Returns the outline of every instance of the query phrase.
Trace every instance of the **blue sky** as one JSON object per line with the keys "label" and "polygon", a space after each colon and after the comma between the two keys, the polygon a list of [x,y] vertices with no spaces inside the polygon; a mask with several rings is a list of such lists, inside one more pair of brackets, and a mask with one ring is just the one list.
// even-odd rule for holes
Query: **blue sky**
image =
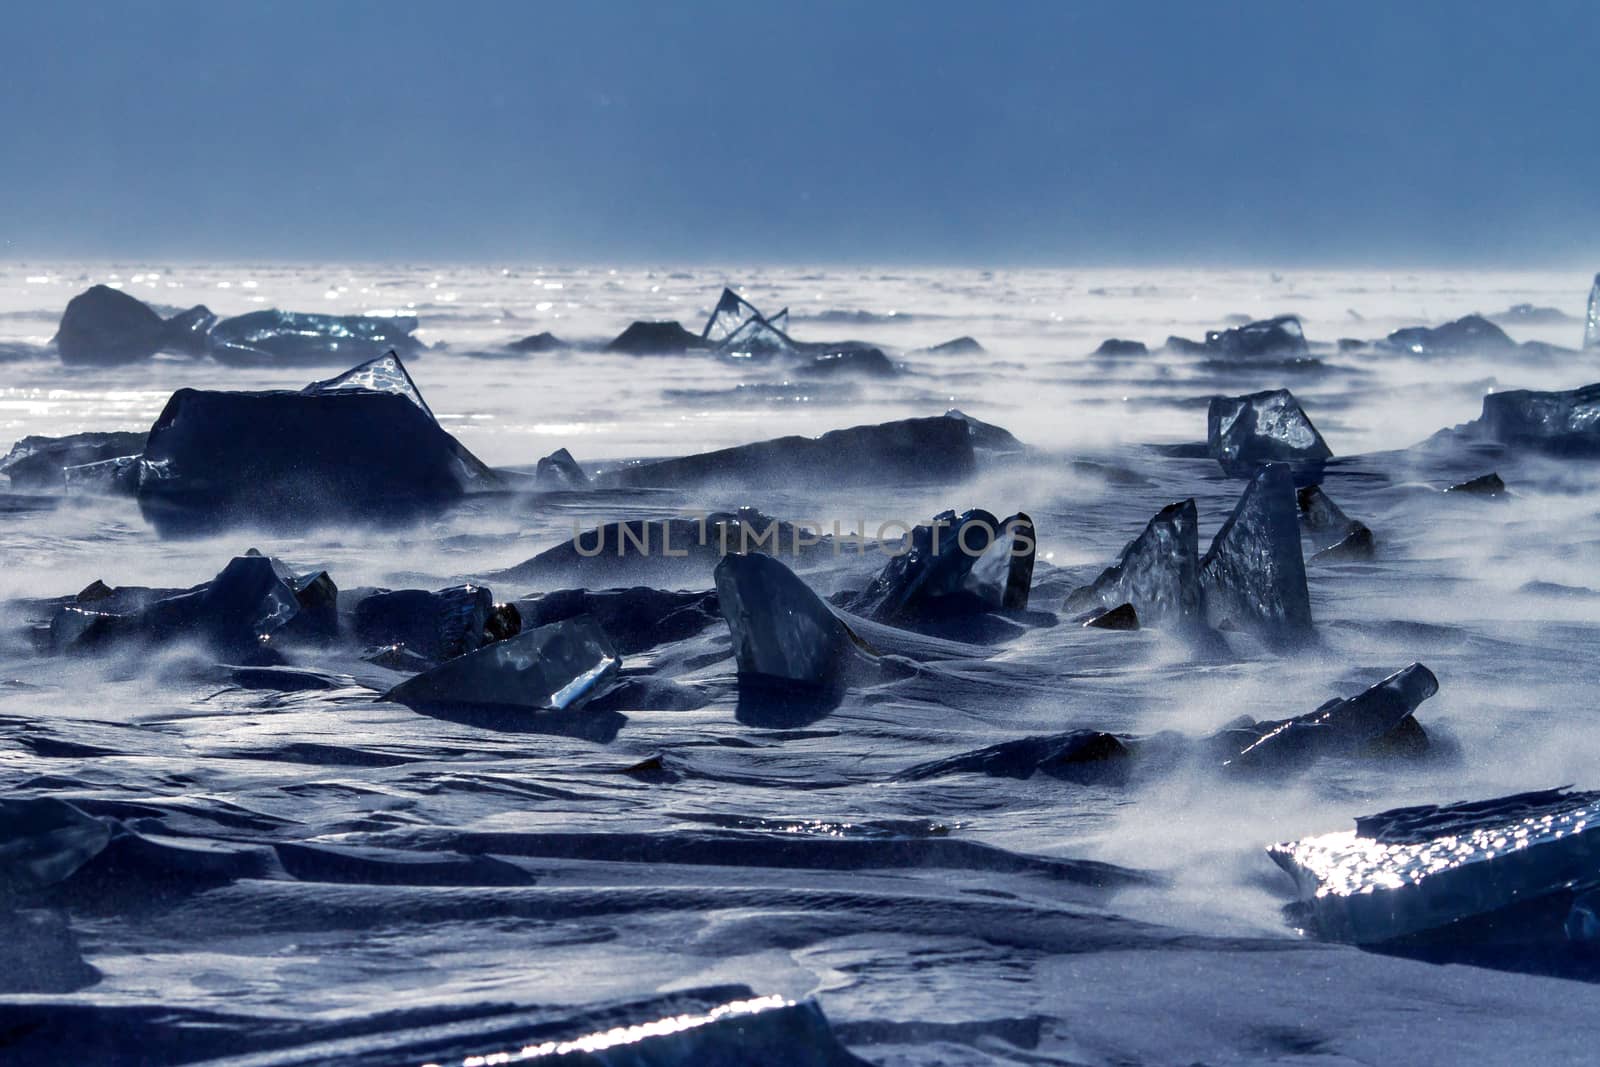
{"label": "blue sky", "polygon": [[7,44],[0,58],[0,255],[14,259],[78,256],[636,263],[796,263],[1600,266],[1600,13],[1585,3],[898,3],[366,3],[63,3],[21,0],[7,11]]}

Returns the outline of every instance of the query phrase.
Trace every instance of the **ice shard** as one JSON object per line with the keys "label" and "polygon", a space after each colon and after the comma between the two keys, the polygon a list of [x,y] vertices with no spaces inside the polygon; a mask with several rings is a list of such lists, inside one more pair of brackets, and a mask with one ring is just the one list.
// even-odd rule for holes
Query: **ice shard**
{"label": "ice shard", "polygon": [[575,711],[611,687],[622,663],[605,632],[590,618],[578,617],[531,629],[450,660],[393,688],[385,698],[411,707],[543,711]]}
{"label": "ice shard", "polygon": [[1310,713],[1282,721],[1256,724],[1252,729],[1258,735],[1224,763],[1228,767],[1245,770],[1277,770],[1301,767],[1324,756],[1348,756],[1362,754],[1402,727],[1423,701],[1438,693],[1438,681],[1431,671],[1421,663],[1413,663],[1353,697],[1333,700]]}
{"label": "ice shard", "polygon": [[1314,560],[1342,560],[1371,558],[1375,549],[1372,533],[1365,525],[1348,517],[1327,495],[1320,486],[1305,486],[1298,490],[1297,499],[1302,525],[1309,536],[1315,549]]}
{"label": "ice shard", "polygon": [[1553,789],[1476,802],[1401,808],[1356,820],[1356,829],[1271,846],[1269,856],[1291,875],[1319,933],[1325,938],[1374,945],[1495,913],[1514,905],[1552,897],[1600,884],[1600,793]]}
{"label": "ice shard", "polygon": [[538,461],[535,474],[535,483],[538,488],[551,490],[587,488],[591,480],[576,460],[566,448],[562,448]]}
{"label": "ice shard", "polygon": [[744,360],[769,358],[775,356],[795,354],[799,347],[786,334],[758,314],[747,320],[715,346],[715,352],[727,358]]}
{"label": "ice shard", "polygon": [[1600,274],[1596,274],[1591,290],[1587,305],[1583,346],[1586,349],[1600,347]]}
{"label": "ice shard", "polygon": [[1025,608],[1033,568],[1035,541],[1031,521],[1020,513],[1002,522],[986,510],[972,509],[957,517],[954,511],[946,511],[912,530],[906,546],[890,560],[867,587],[847,604],[849,611],[877,621],[911,623],[987,611]]}
{"label": "ice shard", "polygon": [[228,364],[278,366],[377,360],[391,349],[408,356],[421,351],[423,346],[412,334],[419,324],[415,317],[337,316],[269,309],[222,320],[210,332],[210,353],[215,360]]}
{"label": "ice shard", "polygon": [[174,393],[150,432],[139,471],[138,494],[141,511],[163,534],[221,528],[240,523],[295,530],[317,522],[399,522],[444,510],[468,492],[496,484],[495,475],[434,421],[397,359],[391,376],[382,359],[352,372],[366,375],[367,383],[343,375],[301,391],[225,392],[181,389]]}
{"label": "ice shard", "polygon": [[1286,648],[1307,642],[1314,637],[1293,479],[1287,465],[1273,462],[1260,468],[1241,496],[1232,514],[1220,529],[1200,565],[1200,581],[1209,622],[1217,628],[1235,628],[1254,633],[1270,646]]}
{"label": "ice shard", "polygon": [[701,338],[712,346],[720,344],[736,332],[740,326],[752,318],[760,319],[765,318],[755,306],[725,286],[701,333]]}
{"label": "ice shard", "polygon": [[432,591],[413,589],[378,592],[364,598],[356,606],[352,626],[355,635],[364,645],[381,647],[398,645],[436,664],[476,650],[490,641],[487,632],[495,607],[492,591],[485,586],[468,584]]}
{"label": "ice shard", "polygon": [[1287,388],[1234,397],[1213,396],[1208,413],[1208,451],[1231,477],[1249,477],[1261,463],[1280,462],[1292,464],[1298,481],[1307,485],[1319,480],[1324,462],[1333,456],[1331,451],[1292,393]]}
{"label": "ice shard", "polygon": [[1501,444],[1560,454],[1589,455],[1600,453],[1600,382],[1573,390],[1547,392],[1516,390],[1490,393],[1484,396],[1481,417],[1468,427]]}
{"label": "ice shard", "polygon": [[138,455],[145,448],[146,432],[88,432],[57,438],[29,436],[16,443],[7,455],[0,459],[0,474],[7,475],[13,488],[62,488],[65,483],[65,472],[68,468]]}
{"label": "ice shard", "polygon": [[838,689],[845,683],[842,674],[855,641],[849,630],[822,599],[778,560],[762,553],[725,555],[714,571],[719,608],[730,630],[740,679],[822,691]]}
{"label": "ice shard", "polygon": [[331,395],[347,392],[368,392],[389,393],[402,396],[411,401],[432,419],[434,415],[396,352],[392,351],[361,364],[333,378],[310,383],[301,390],[302,394],[310,396]]}
{"label": "ice shard", "polygon": [[913,766],[897,776],[902,780],[916,781],[956,773],[979,773],[994,777],[1026,779],[1037,773],[1052,777],[1081,782],[1095,782],[1125,778],[1130,753],[1122,741],[1112,734],[1088,729],[1081,729],[1055,735],[1025,738],[993,745],[983,749]]}
{"label": "ice shard", "polygon": [[1259,321],[1224,330],[1207,332],[1205,346],[1207,350],[1224,357],[1290,356],[1306,355],[1308,348],[1300,320],[1295,315],[1286,315]]}
{"label": "ice shard", "polygon": [[1073,613],[1131,605],[1140,623],[1186,631],[1204,625],[1196,508],[1192,498],[1163,508],[1124,549],[1118,560],[1089,585],[1073,591],[1068,597],[1064,609]]}

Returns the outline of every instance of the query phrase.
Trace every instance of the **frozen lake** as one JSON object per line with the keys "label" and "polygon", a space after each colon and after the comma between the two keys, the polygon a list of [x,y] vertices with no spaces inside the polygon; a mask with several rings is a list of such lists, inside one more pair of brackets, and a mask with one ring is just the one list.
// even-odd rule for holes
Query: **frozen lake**
{"label": "frozen lake", "polygon": [[[42,351],[72,295],[105,282],[160,307],[416,315],[427,350],[407,365],[441,424],[489,465],[522,467],[564,447],[588,468],[957,409],[1012,432],[1034,451],[955,485],[601,492],[476,503],[405,529],[248,530],[162,541],[129,498],[78,496],[0,511],[0,602],[68,595],[91,584],[191,587],[251,547],[354,587],[438,588],[502,572],[600,522],[751,506],[770,516],[872,528],[974,507],[1031,514],[1040,538],[1031,607],[1061,619],[939,657],[912,675],[852,688],[829,713],[788,729],[740,709],[724,623],[623,655],[625,667],[700,694],[701,707],[620,706],[599,732],[497,727],[421,714],[358,686],[288,693],[231,685],[196,648],[103,657],[40,657],[20,633],[27,611],[11,606],[0,646],[0,771],[9,797],[56,797],[191,852],[132,867],[55,904],[12,957],[79,956],[99,979],[7,988],[0,1014],[20,1054],[95,1062],[179,1063],[526,1010],[581,1020],[600,1006],[722,985],[819,1004],[842,1043],[870,1063],[1061,1064],[1577,1062],[1596,1041],[1594,975],[1499,959],[1438,964],[1311,940],[1284,914],[1294,889],[1264,849],[1383,809],[1560,786],[1600,787],[1594,691],[1600,635],[1600,467],[1590,461],[1478,456],[1412,446],[1477,416],[1488,391],[1572,388],[1600,380],[1600,349],[1578,352],[1589,277],[1568,273],[618,269],[50,263],[0,266],[0,344],[20,357],[0,365],[0,447],[31,434],[148,429],[176,388],[296,388],[343,368],[233,368],[171,357],[117,368],[66,368]],[[1291,388],[1334,452],[1324,489],[1376,535],[1372,561],[1307,564],[1317,643],[1291,655],[1231,634],[1226,655],[1202,655],[1170,633],[1082,629],[1061,608],[1066,591],[1093,579],[1165,504],[1195,498],[1203,551],[1245,484],[1171,446],[1204,440],[1209,396]],[[1295,776],[1251,781],[1189,765],[1115,784],[963,775],[897,781],[907,767],[1011,739],[1088,727],[1128,735],[1208,735],[1239,716],[1279,720],[1353,693],[1416,660],[1439,676],[1439,692],[1416,713],[1435,745],[1426,760],[1325,760]],[[514,355],[504,344],[546,330],[569,342],[605,341],[636,319],[678,319],[697,332],[725,283],[767,311],[787,306],[795,338],[878,343],[903,369],[893,378],[798,377],[780,364],[577,351]],[[1527,303],[1550,313],[1496,318],[1511,337],[1574,350],[1421,357],[1336,346]],[[1299,315],[1312,351],[1297,361],[1234,361],[1157,352],[1164,341],[1280,314]],[[609,575],[600,559],[586,574],[490,582],[501,601],[582,585],[711,589],[709,564]],[[823,595],[861,587],[883,561],[847,555],[799,571]],[[1439,490],[1496,469],[1509,499],[1445,497]],[[1144,341],[1151,355],[1092,356],[1111,337]],[[348,1050],[308,1053],[303,1061],[406,1062]],[[980,355],[925,351],[962,335],[982,343]]]}

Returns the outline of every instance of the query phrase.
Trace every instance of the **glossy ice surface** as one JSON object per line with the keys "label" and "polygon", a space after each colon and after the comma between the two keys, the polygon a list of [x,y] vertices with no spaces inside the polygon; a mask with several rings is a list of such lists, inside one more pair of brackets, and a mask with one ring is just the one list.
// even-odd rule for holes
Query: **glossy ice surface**
{"label": "glossy ice surface", "polygon": [[1380,942],[1437,928],[1560,891],[1600,881],[1600,794],[1559,796],[1540,804],[1489,804],[1467,816],[1441,820],[1441,825],[1396,833],[1345,831],[1274,846],[1271,856],[1295,878],[1324,935],[1359,942]]}

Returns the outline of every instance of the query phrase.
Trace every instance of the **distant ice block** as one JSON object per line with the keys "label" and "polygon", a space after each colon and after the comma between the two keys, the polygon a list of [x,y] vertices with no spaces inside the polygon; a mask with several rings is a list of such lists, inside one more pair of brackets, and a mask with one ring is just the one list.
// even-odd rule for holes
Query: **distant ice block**
{"label": "distant ice block", "polygon": [[107,824],[86,814],[75,806],[53,798],[0,798],[0,898],[46,888],[64,880],[104,849],[112,834]]}
{"label": "distant ice block", "polygon": [[355,635],[365,646],[399,645],[435,664],[475,651],[488,642],[487,630],[494,611],[493,593],[485,586],[468,584],[432,591],[412,589],[380,592],[362,599],[356,606],[352,625]]}
{"label": "distant ice block", "polygon": [[269,309],[221,320],[210,331],[210,353],[215,360],[232,365],[286,366],[376,360],[392,349],[406,357],[421,351],[424,346],[412,336],[419,323],[415,317],[338,316]]}
{"label": "distant ice block", "polygon": [[984,355],[987,351],[983,345],[973,337],[965,335],[924,348],[916,350],[917,354],[941,356],[976,355]]}
{"label": "distant ice block", "polygon": [[1600,347],[1600,274],[1596,274],[1591,290],[1587,306],[1583,347],[1587,349]]}
{"label": "distant ice block", "polygon": [[819,354],[797,367],[798,373],[814,376],[895,377],[901,373],[900,369],[881,349],[871,346],[858,346]]}
{"label": "distant ice block", "polygon": [[538,711],[575,711],[613,685],[622,663],[605,632],[591,618],[579,617],[531,629],[445,662],[398,685],[387,694],[387,699],[413,707],[468,708]]}
{"label": "distant ice block", "polygon": [[1192,498],[1166,507],[1150,520],[1143,532],[1125,547],[1117,562],[1106,570],[1091,584],[1073,591],[1066,600],[1065,611],[1080,612],[1098,608],[1113,609],[1130,604],[1142,624],[1188,631],[1204,624],[1200,574],[1196,507]]}
{"label": "distant ice block", "polygon": [[1512,390],[1484,395],[1481,417],[1468,427],[1499,443],[1561,454],[1588,455],[1600,453],[1600,382],[1569,391],[1544,392],[1525,390]]}
{"label": "distant ice block", "polygon": [[1298,490],[1297,499],[1302,525],[1310,537],[1315,549],[1314,560],[1343,560],[1372,558],[1375,548],[1372,532],[1364,524],[1350,518],[1328,496],[1320,486],[1305,486]]}
{"label": "distant ice block", "polygon": [[1305,355],[1308,351],[1302,325],[1297,316],[1285,315],[1219,331],[1207,331],[1205,347],[1210,351],[1224,357],[1291,356]]}
{"label": "distant ice block", "polygon": [[1139,356],[1148,355],[1147,345],[1140,341],[1115,338],[1110,338],[1103,341],[1095,351],[1094,355],[1108,357]]}
{"label": "distant ice block", "polygon": [[778,560],[762,553],[728,554],[717,564],[714,574],[720,611],[730,630],[737,668],[741,678],[819,690],[835,690],[843,684],[841,674],[854,642],[853,635],[822,599]]}
{"label": "distant ice block", "polygon": [[671,355],[705,349],[709,346],[701,337],[690,332],[675,320],[640,321],[634,322],[603,348],[608,352],[633,355]]}
{"label": "distant ice block", "polygon": [[536,334],[529,335],[509,343],[505,346],[510,351],[529,353],[543,353],[557,351],[570,347],[566,342],[547,331]]}
{"label": "distant ice block", "polygon": [[1224,764],[1237,769],[1260,770],[1301,767],[1321,757],[1360,755],[1402,726],[1421,703],[1438,692],[1438,680],[1426,666],[1414,662],[1353,697],[1332,700],[1311,713],[1278,722],[1259,723],[1253,729],[1259,735]]}
{"label": "distant ice block", "polygon": [[1293,465],[1298,482],[1310,484],[1320,480],[1323,462],[1332,457],[1331,451],[1292,393],[1287,388],[1234,397],[1213,396],[1208,413],[1208,451],[1231,477],[1249,477],[1261,463],[1283,462]]}
{"label": "distant ice block", "polygon": [[1236,507],[1217,534],[1199,569],[1209,622],[1218,628],[1232,627],[1252,632],[1270,645],[1284,649],[1311,640],[1313,629],[1293,480],[1288,465],[1273,462],[1261,467],[1244,491]]}
{"label": "distant ice block", "polygon": [[1406,328],[1393,332],[1383,341],[1377,343],[1379,348],[1415,355],[1431,356],[1479,353],[1499,353],[1516,347],[1515,342],[1498,326],[1481,316],[1473,314],[1434,328],[1422,327]]}
{"label": "distant ice block", "polygon": [[197,305],[166,319],[162,348],[167,351],[198,358],[209,354],[211,341],[210,334],[220,317],[203,305]]}
{"label": "distant ice block", "polygon": [[718,485],[802,486],[893,485],[958,481],[976,471],[975,441],[980,439],[968,419],[943,416],[907,419],[831,431],[816,438],[787,437],[671,459],[617,468],[599,479],[604,484],[632,487],[684,487]]}
{"label": "distant ice block", "polygon": [[1439,928],[1525,902],[1600,883],[1600,793],[1554,789],[1477,802],[1396,809],[1356,820],[1356,829],[1271,846],[1267,853],[1292,877],[1322,937],[1365,944],[1375,944]]}
{"label": "distant ice block", "polygon": [[1026,609],[1034,561],[1035,537],[1031,520],[1022,513],[1002,521],[983,509],[971,509],[958,517],[952,509],[911,531],[909,548],[892,557],[870,584],[847,604],[850,612],[885,622],[913,622],[977,612]]}
{"label": "distant ice block", "polygon": [[381,358],[329,381],[314,383],[304,391],[223,392],[181,389],[174,393],[151,430],[140,466],[138,492],[141,511],[162,533],[212,529],[238,524],[295,529],[317,522],[397,522],[441,511],[472,490],[497,484],[494,474],[436,423],[399,361]]}
{"label": "distant ice block", "polygon": [[71,365],[114,365],[146,360],[159,351],[167,338],[167,325],[156,312],[135,297],[104,285],[96,285],[71,299],[65,308],[55,339],[61,362]]}

